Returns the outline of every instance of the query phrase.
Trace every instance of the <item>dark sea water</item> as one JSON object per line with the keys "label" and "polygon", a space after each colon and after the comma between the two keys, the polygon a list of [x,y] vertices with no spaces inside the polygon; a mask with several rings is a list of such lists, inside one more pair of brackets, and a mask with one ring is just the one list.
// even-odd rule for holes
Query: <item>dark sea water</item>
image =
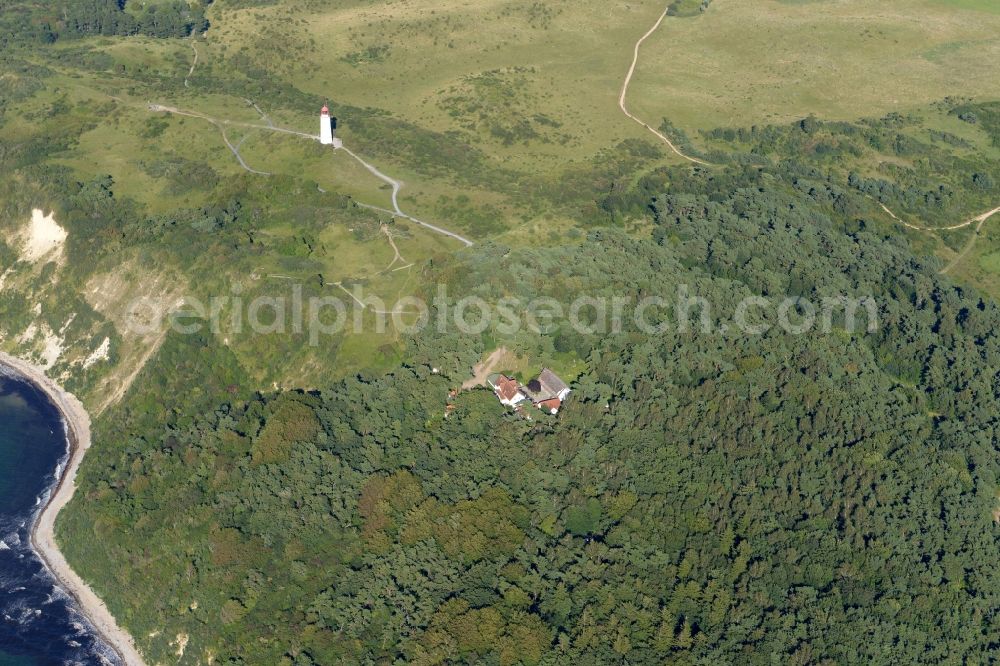
{"label": "dark sea water", "polygon": [[30,547],[29,534],[36,515],[46,500],[67,459],[68,449],[64,426],[57,411],[40,391],[26,382],[6,376],[0,371],[0,666],[46,666],[58,664],[121,664],[116,655],[99,637],[77,608],[73,599],[60,588]]}

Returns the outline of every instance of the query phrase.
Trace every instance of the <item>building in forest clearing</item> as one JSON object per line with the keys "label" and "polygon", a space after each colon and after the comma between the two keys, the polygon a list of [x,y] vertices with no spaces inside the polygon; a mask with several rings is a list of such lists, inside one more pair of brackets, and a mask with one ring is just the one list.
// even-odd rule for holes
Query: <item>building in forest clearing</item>
{"label": "building in forest clearing", "polygon": [[521,391],[521,386],[517,380],[506,376],[502,374],[495,374],[488,377],[487,381],[497,396],[501,403],[512,408],[526,398]]}
{"label": "building in forest clearing", "polygon": [[555,415],[559,410],[563,401],[567,398],[571,391],[567,384],[552,371],[546,368],[542,370],[538,378],[531,381],[526,385],[522,385],[515,379],[502,374],[492,374],[487,378],[487,382],[502,404],[514,408],[518,407],[524,401],[530,401],[534,406],[542,411]]}

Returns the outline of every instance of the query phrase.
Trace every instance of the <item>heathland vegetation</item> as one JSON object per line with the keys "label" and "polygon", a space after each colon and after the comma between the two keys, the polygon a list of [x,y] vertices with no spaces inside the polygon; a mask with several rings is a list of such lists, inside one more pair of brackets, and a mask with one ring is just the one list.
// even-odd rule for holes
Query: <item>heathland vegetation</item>
{"label": "heathland vegetation", "polygon": [[[957,655],[988,661],[997,629],[995,424],[1000,282],[1000,231],[943,230],[1000,204],[1000,85],[993,67],[1000,18],[977,0],[882,3],[867,30],[849,16],[874,11],[870,2],[680,2],[645,46],[628,101],[637,114],[709,166],[685,164],[617,109],[617,98],[633,45],[664,9],[655,3],[415,2],[399,5],[369,2],[69,3],[61,16],[34,2],[0,2],[0,347],[39,359],[95,412],[95,443],[80,472],[80,491],[58,524],[64,550],[154,662],[246,664],[421,663],[937,663]],[[356,286],[391,303],[401,296],[499,299],[672,296],[681,283],[723,315],[744,297],[872,297],[879,326],[795,336],[778,330],[749,337],[682,329],[665,309],[665,333],[558,326],[543,331],[371,330],[330,334],[312,345],[306,330],[271,336],[203,326],[196,335],[135,331],[131,301],[151,297],[158,315],[187,297],[338,296]],[[485,389],[448,396],[483,355],[505,345],[525,376],[551,366],[573,382],[574,395],[558,417],[526,421],[506,413]],[[343,141],[404,183],[405,209],[477,240],[472,248],[357,203],[390,208],[389,189],[350,158],[271,125],[312,133],[321,104],[331,103]],[[40,205],[66,230],[65,246],[36,260],[23,251],[25,224]],[[780,45],[812,59],[836,52],[835,69],[798,65],[754,42]],[[898,56],[891,77],[877,74],[889,44]]]}

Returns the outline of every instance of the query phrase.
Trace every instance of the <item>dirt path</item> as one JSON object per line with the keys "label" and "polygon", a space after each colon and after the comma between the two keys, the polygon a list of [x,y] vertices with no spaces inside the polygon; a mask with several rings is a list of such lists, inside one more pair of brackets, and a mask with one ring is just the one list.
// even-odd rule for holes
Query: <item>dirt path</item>
{"label": "dirt path", "polygon": [[192,32],[190,45],[194,52],[194,56],[192,64],[187,75],[184,80],[184,86],[190,88],[189,79],[193,74],[199,59],[199,54],[195,44],[196,34]]}
{"label": "dirt path", "polygon": [[971,225],[979,223],[978,230],[986,220],[1000,212],[1000,206],[994,209],[960,223],[954,225],[941,227],[925,227],[913,224],[901,219],[890,209],[884,204],[869,196],[874,201],[894,220],[906,227],[916,230],[928,232],[935,231],[948,231],[961,229]]}
{"label": "dirt path", "polygon": [[402,187],[402,183],[384,174],[372,165],[346,147],[338,148],[343,150],[361,164],[371,173],[378,178],[391,185],[392,189],[391,199],[394,211],[389,210],[366,204],[359,204],[364,207],[397,215],[440,234],[456,239],[468,247],[475,245],[472,241],[458,234],[418,219],[407,214],[401,210],[398,201],[398,194]]}
{"label": "dirt path", "polygon": [[166,105],[152,103],[148,105],[148,110],[152,112],[160,112],[202,119],[218,125],[260,129],[293,135],[308,139],[319,140],[319,136],[282,127],[265,125],[215,118],[199,112],[186,110]]}
{"label": "dirt path", "polygon": [[486,386],[487,382],[487,378],[494,370],[497,365],[508,351],[507,347],[500,347],[490,354],[485,360],[473,367],[473,377],[465,381],[462,385],[462,390],[468,390],[480,386]]}
{"label": "dirt path", "polygon": [[980,236],[981,231],[988,220],[995,215],[1000,212],[1000,206],[971,220],[958,226],[948,228],[960,228],[973,223],[977,223],[974,232],[958,255],[944,268],[939,272],[942,274],[947,274],[959,264],[968,254],[972,249]]}
{"label": "dirt path", "polygon": [[275,126],[273,122],[270,118],[254,101],[249,99],[244,99],[248,104],[254,108],[261,117],[262,120],[267,124],[269,128],[273,129]]}
{"label": "dirt path", "polygon": [[[272,175],[251,168],[243,161],[237,150],[226,138],[224,128],[230,126],[265,130],[288,134],[318,141],[320,136],[276,126],[264,116],[269,124],[265,125],[220,119],[195,111],[182,110],[172,106],[153,103],[148,105],[148,111],[168,113],[201,119],[216,125],[222,131],[224,140],[244,168],[259,175]],[[439,234],[453,238],[468,247],[474,245],[473,241],[454,232],[416,218],[404,212],[399,205],[398,196],[403,184],[384,173],[339,142],[335,149],[342,150],[358,162],[375,177],[389,184],[392,188],[391,199],[394,211],[359,202],[362,207],[389,213],[406,219]]]}
{"label": "dirt path", "polygon": [[418,219],[405,213],[398,209],[394,211],[385,208],[359,202],[357,202],[359,206],[373,210],[399,216],[435,232],[452,238],[459,241],[467,247],[473,246],[474,242],[462,236],[427,222]]}
{"label": "dirt path", "polygon": [[706,166],[712,166],[707,162],[687,155],[677,148],[671,140],[663,134],[632,114],[626,107],[626,98],[631,80],[637,66],[640,48],[644,41],[658,29],[666,15],[665,9],[655,23],[635,44],[632,61],[622,86],[618,103],[622,112],[629,118],[642,126],[661,140],[678,156],[693,163]]}
{"label": "dirt path", "polygon": [[46,376],[42,368],[0,352],[0,367],[7,368],[31,382],[46,394],[59,411],[65,424],[71,452],[66,467],[47,504],[39,515],[31,533],[32,547],[59,583],[75,600],[80,609],[107,644],[111,646],[126,666],[145,666],[145,662],[130,635],[120,627],[104,603],[68,564],[55,540],[55,521],[60,511],[69,503],[75,492],[77,471],[91,443],[90,418],[80,401]]}
{"label": "dirt path", "polygon": [[[382,273],[401,270],[414,266],[411,262],[406,261],[395,242],[392,232],[386,224],[381,224],[381,230],[387,238],[390,245],[394,252],[394,258],[386,268],[381,271]],[[398,262],[404,265],[393,268]]]}
{"label": "dirt path", "polygon": [[220,126],[219,128],[221,132],[223,140],[227,146],[234,155],[241,166],[249,172],[259,175],[269,176],[273,174],[269,172],[261,171],[251,168],[240,154],[239,149],[246,137],[243,137],[235,146],[230,142],[224,128]]}
{"label": "dirt path", "polygon": [[225,126],[229,124],[246,127],[254,127],[279,131],[294,132],[290,130],[284,130],[274,127],[272,123],[268,126],[258,126],[242,123],[232,123],[195,112],[187,112],[171,107],[151,103],[149,110],[157,112],[164,112],[202,119],[216,126],[220,131],[224,143],[234,155],[241,167],[250,172],[258,175],[271,176],[270,172],[259,171],[249,166],[239,152],[239,147],[245,138],[236,145],[231,143],[226,133]]}
{"label": "dirt path", "polygon": [[908,228],[924,232],[951,231],[961,229],[975,224],[976,228],[962,250],[938,273],[947,274],[957,266],[968,254],[973,248],[980,235],[983,228],[988,220],[1000,212],[1000,206],[963,222],[954,225],[942,227],[924,227],[907,222],[898,217],[895,213],[884,204],[869,196],[874,201],[895,221]]}

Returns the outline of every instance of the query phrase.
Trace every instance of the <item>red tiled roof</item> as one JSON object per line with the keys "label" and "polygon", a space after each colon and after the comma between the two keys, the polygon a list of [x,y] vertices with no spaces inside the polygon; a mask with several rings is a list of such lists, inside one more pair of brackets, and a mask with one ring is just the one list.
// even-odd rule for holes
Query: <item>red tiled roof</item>
{"label": "red tiled roof", "polygon": [[514,379],[501,375],[497,381],[495,389],[498,396],[501,400],[510,401],[517,395],[520,389],[519,383]]}
{"label": "red tiled roof", "polygon": [[554,413],[558,411],[561,406],[561,401],[557,398],[553,398],[537,403],[538,408],[547,411]]}

